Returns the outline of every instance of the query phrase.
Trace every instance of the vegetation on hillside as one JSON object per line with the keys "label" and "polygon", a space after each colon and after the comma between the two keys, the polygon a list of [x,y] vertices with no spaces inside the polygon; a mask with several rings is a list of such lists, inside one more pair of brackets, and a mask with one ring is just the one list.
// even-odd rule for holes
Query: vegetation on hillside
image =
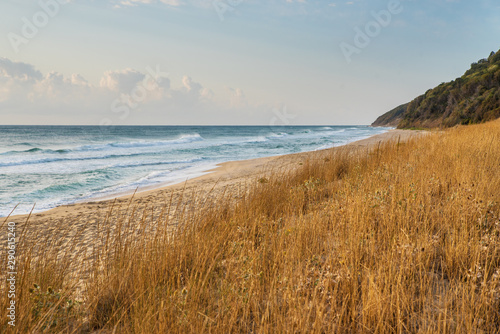
{"label": "vegetation on hillside", "polygon": [[481,123],[500,118],[500,50],[496,53],[492,52],[489,57],[472,64],[470,69],[461,77],[448,83],[443,83],[435,88],[429,90],[409,103],[402,114],[394,115],[392,111],[381,116],[373,125],[377,126],[397,124],[398,128],[424,127],[428,128],[439,127],[450,127],[460,124],[464,125]]}
{"label": "vegetation on hillside", "polygon": [[373,126],[384,126],[397,127],[403,117],[403,115],[406,111],[408,106],[408,103],[399,106],[379,117],[372,125]]}
{"label": "vegetation on hillside", "polygon": [[[255,182],[247,194],[238,199],[225,196],[203,207],[176,210],[177,219],[184,221],[172,235],[167,214],[154,221],[151,229],[146,228],[150,216],[146,209],[142,223],[134,225],[126,215],[117,229],[110,230],[105,221],[100,224],[99,240],[92,246],[92,261],[81,262],[82,269],[91,273],[81,296],[75,296],[74,286],[83,284],[68,271],[69,258],[54,251],[60,240],[41,239],[21,240],[19,246],[17,327],[9,327],[4,315],[0,323],[1,333],[63,332],[136,333],[382,333],[404,332],[435,333],[494,333],[500,325],[500,120],[483,124],[450,129],[407,142],[391,142],[369,150],[350,151],[339,149],[310,161],[289,174],[274,174]],[[0,309],[7,310],[7,295],[4,285],[0,292]],[[177,204],[168,202],[164,209],[165,213]]]}

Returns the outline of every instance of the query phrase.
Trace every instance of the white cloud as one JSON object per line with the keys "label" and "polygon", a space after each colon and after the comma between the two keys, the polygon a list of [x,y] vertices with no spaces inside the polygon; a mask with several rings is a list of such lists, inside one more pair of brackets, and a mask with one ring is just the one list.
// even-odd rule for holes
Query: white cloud
{"label": "white cloud", "polygon": [[197,95],[201,95],[204,90],[203,86],[199,83],[195,82],[188,76],[184,76],[182,80],[182,83],[186,91],[191,94],[197,96]]}
{"label": "white cloud", "polygon": [[226,87],[230,95],[230,104],[232,108],[246,106],[247,104],[246,98],[244,93],[242,89],[238,88],[236,88]]}
{"label": "white cloud", "polygon": [[[91,84],[83,76],[76,74],[66,76],[57,72],[51,72],[44,75],[30,64],[15,62],[5,58],[0,58],[0,110],[2,110],[3,122],[13,124],[99,124],[104,119],[111,119],[111,124],[140,124],[157,122],[164,124],[197,122],[210,123],[217,119],[229,122],[232,116],[237,121],[241,115],[249,114],[251,108],[246,101],[245,95],[240,88],[227,88],[228,94],[216,95],[212,90],[188,76],[184,76],[171,87],[171,81],[158,69],[147,68],[144,72],[132,69],[105,71],[98,85]],[[159,72],[162,76],[158,77]]]}
{"label": "white cloud", "polygon": [[42,75],[39,71],[35,70],[32,65],[20,62],[14,62],[6,58],[0,57],[0,76],[4,77],[8,77],[27,80],[28,79],[41,79]]}
{"label": "white cloud", "polygon": [[127,69],[119,71],[106,71],[100,81],[100,86],[116,92],[124,93],[128,93],[140,82],[144,80],[145,74],[135,70],[131,69]]}
{"label": "white cloud", "polygon": [[72,74],[71,79],[70,79],[72,84],[75,85],[86,86],[90,87],[90,86],[87,80],[80,75],[78,74]]}
{"label": "white cloud", "polygon": [[179,6],[183,3],[179,0],[159,0],[163,3],[171,6]]}

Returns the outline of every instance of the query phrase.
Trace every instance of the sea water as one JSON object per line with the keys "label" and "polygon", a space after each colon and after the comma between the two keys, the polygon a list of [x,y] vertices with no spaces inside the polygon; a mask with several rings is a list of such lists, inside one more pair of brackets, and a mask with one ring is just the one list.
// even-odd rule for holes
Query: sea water
{"label": "sea water", "polygon": [[26,214],[34,207],[34,212],[40,212],[61,205],[113,196],[184,181],[200,175],[222,162],[248,159],[317,150],[341,145],[388,131],[390,128],[373,128],[366,126],[287,126],[277,127],[255,126],[120,126],[110,127],[88,126],[0,126],[0,216],[7,216],[17,206],[13,214]]}

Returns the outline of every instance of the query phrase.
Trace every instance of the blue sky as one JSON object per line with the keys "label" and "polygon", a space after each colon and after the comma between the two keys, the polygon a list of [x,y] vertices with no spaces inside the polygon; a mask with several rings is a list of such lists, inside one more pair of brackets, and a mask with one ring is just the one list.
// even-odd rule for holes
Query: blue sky
{"label": "blue sky", "polygon": [[[308,0],[103,0],[99,1],[83,0],[5,0],[0,3],[0,111],[2,124],[264,124],[274,122],[276,113],[288,116],[280,118],[281,124],[369,124],[380,114],[423,93],[428,89],[462,75],[471,63],[498,50],[500,33],[500,3],[492,0],[387,0],[318,1]],[[341,47],[342,43],[355,47],[356,30],[366,32],[367,27],[374,28],[367,44],[346,58]],[[374,18],[373,13],[388,13],[391,5],[400,8],[383,25]],[[26,35],[26,24],[36,27],[37,32]]]}

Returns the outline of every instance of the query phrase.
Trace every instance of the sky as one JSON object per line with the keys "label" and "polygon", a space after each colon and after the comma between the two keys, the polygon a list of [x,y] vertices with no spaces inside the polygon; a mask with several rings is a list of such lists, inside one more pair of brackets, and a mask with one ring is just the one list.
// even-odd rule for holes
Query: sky
{"label": "sky", "polygon": [[410,101],[432,87],[459,77],[476,61],[499,49],[500,31],[500,1],[490,0],[241,0],[1,0],[0,5],[0,125],[331,125],[368,125],[386,111]]}

